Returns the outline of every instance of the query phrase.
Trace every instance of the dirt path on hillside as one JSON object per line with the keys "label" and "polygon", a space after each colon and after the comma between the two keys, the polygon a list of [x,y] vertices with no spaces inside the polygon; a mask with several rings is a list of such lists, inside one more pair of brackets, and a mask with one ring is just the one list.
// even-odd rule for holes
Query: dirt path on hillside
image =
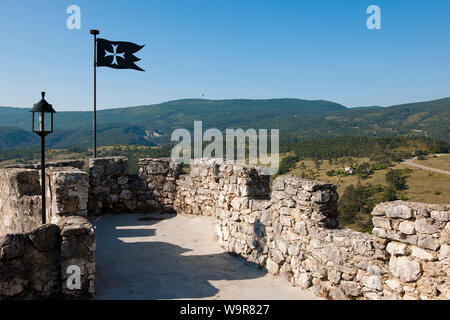
{"label": "dirt path on hillside", "polygon": [[[402,162],[404,164],[421,169],[425,170],[439,173],[443,174],[450,175],[450,172],[445,170],[428,167],[418,164],[413,161],[417,159],[417,157],[413,157],[415,158],[408,159]],[[437,156],[439,156],[438,154]]]}
{"label": "dirt path on hillside", "polygon": [[294,287],[279,277],[275,277],[247,263],[241,258],[232,256],[225,252],[213,238],[214,230],[213,219],[209,217],[194,217],[179,215],[131,215],[105,216],[91,221],[97,226],[97,238],[96,261],[97,266],[96,279],[97,299],[230,299],[234,300],[251,299],[318,299],[312,292]]}

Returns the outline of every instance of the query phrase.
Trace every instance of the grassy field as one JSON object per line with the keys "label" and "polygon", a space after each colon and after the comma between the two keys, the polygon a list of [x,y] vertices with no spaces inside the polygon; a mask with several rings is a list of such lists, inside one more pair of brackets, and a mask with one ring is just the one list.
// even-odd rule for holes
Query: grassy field
{"label": "grassy field", "polygon": [[[407,176],[407,189],[400,191],[400,195],[408,199],[408,201],[413,201],[431,203],[450,203],[450,176],[442,174],[427,171],[412,167],[397,162],[391,169],[403,169],[408,168],[412,170]],[[358,183],[358,178],[356,175],[340,177],[336,176],[329,177],[326,173],[326,171],[343,169],[343,165],[339,161],[335,164],[330,164],[327,160],[321,161],[320,169],[317,169],[313,160],[305,160],[297,163],[296,168],[289,173],[301,176],[303,172],[316,175],[315,179],[335,184],[338,189],[338,193],[343,193],[344,189],[349,185]],[[373,174],[366,179],[360,179],[361,184],[386,185],[385,175],[389,169],[375,170]],[[434,164],[438,162],[442,169],[450,163],[450,156],[445,155],[438,158],[440,160],[432,159],[427,161]],[[352,158],[353,162],[359,164],[370,161],[366,158]],[[300,166],[303,161],[306,169]],[[338,159],[341,161],[349,160],[347,159]],[[432,166],[437,168],[439,166]]]}
{"label": "grassy field", "polygon": [[434,156],[430,156],[426,157],[426,160],[414,160],[413,162],[424,166],[438,169],[445,170],[450,172],[450,155],[445,154],[445,155]]}
{"label": "grassy field", "polygon": [[412,172],[408,174],[407,183],[408,189],[404,191],[404,192],[409,199],[409,201],[414,201],[430,203],[441,203],[450,204],[450,176],[448,175],[437,173],[415,168],[402,164],[397,166],[397,168],[408,168],[412,169]]}
{"label": "grassy field", "polygon": [[[65,159],[86,160],[87,158],[77,152],[69,152],[68,149],[52,149],[46,151],[46,161],[67,160]],[[40,163],[40,156],[37,152],[35,158],[25,160],[21,158],[5,160],[0,162],[0,167],[8,165],[21,164],[25,164],[23,163],[29,164]]]}

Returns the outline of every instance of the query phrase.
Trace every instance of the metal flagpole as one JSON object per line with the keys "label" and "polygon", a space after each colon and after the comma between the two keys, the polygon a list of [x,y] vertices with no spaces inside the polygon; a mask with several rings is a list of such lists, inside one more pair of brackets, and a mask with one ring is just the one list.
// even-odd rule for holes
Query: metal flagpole
{"label": "metal flagpole", "polygon": [[97,58],[97,36],[100,32],[98,30],[92,29],[91,31],[90,29],[90,34],[94,35],[94,62],[93,67],[94,65],[94,102],[93,123],[93,158],[96,158],[96,107],[96,72],[97,62],[96,64]]}

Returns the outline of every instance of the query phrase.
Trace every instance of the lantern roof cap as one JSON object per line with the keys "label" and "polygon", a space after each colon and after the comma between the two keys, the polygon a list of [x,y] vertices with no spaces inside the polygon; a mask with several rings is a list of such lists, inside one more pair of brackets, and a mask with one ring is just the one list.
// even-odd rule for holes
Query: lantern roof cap
{"label": "lantern roof cap", "polygon": [[51,104],[48,103],[45,99],[45,92],[41,92],[42,98],[40,101],[34,104],[32,110],[31,108],[30,112],[37,112],[52,113],[56,113]]}

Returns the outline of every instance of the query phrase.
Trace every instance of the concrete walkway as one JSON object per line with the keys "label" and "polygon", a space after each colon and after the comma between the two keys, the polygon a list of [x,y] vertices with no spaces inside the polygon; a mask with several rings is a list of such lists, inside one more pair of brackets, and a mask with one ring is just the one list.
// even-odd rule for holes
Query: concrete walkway
{"label": "concrete walkway", "polygon": [[194,217],[178,215],[132,215],[105,216],[91,220],[97,226],[97,238],[96,261],[97,266],[96,279],[97,299],[301,299],[318,299],[313,293],[295,288],[281,278],[272,276],[264,271],[248,264],[244,259],[232,256],[225,252],[213,238],[214,230],[213,219],[209,217]]}

